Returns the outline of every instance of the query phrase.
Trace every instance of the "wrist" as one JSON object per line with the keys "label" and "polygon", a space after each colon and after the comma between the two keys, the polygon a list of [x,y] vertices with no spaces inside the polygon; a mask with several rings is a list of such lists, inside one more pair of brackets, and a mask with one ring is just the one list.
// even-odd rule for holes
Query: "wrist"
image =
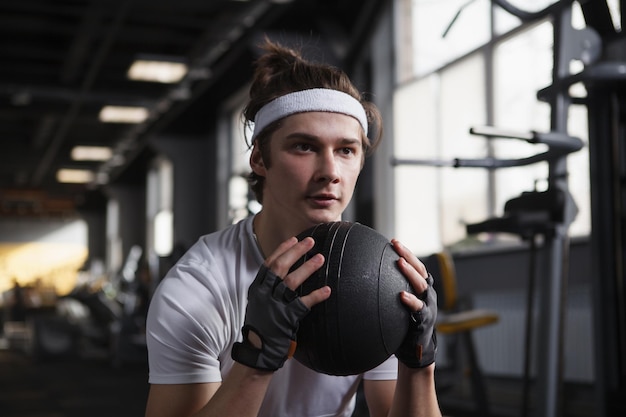
{"label": "wrist", "polygon": [[398,361],[398,370],[399,376],[404,375],[413,378],[424,378],[433,379],[435,371],[435,364],[434,362],[427,366],[423,367],[410,367],[406,365],[400,361]]}

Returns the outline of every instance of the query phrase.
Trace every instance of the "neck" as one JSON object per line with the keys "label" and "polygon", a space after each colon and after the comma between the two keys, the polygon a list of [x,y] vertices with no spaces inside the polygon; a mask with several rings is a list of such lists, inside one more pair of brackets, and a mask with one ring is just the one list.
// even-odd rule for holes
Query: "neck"
{"label": "neck", "polygon": [[267,214],[262,211],[255,216],[253,223],[253,231],[258,244],[264,257],[268,256],[284,241],[293,236],[299,232],[292,232],[286,229],[284,224],[277,224],[271,220]]}
{"label": "neck", "polygon": [[329,221],[331,220],[308,221],[303,218],[285,218],[285,215],[275,216],[271,210],[264,207],[255,217],[253,221],[253,230],[255,237],[264,257],[271,255],[280,244],[292,237],[296,236],[307,228],[324,221]]}

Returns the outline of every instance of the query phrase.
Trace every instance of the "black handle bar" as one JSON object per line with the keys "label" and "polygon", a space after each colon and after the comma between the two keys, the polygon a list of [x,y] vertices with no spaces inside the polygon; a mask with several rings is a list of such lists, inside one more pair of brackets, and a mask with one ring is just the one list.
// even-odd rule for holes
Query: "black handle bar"
{"label": "black handle bar", "polygon": [[533,12],[523,10],[513,5],[507,0],[492,0],[492,3],[496,4],[509,13],[517,17],[524,22],[539,20],[551,14],[556,10],[568,4],[573,3],[574,0],[560,0],[540,10]]}
{"label": "black handle bar", "polygon": [[580,138],[567,135],[568,134],[557,132],[552,132],[542,133],[534,131],[527,133],[523,133],[500,130],[489,126],[479,128],[471,128],[470,133],[476,135],[484,136],[488,139],[494,138],[513,139],[523,140],[532,144],[543,144],[548,146],[548,150],[544,152],[527,157],[514,159],[500,159],[491,157],[475,159],[456,158],[450,161],[438,160],[414,159],[407,159],[393,158],[391,162],[393,166],[400,165],[422,165],[439,166],[484,168],[493,169],[520,166],[524,166],[544,161],[550,161],[570,153],[580,150],[583,146],[583,142]]}

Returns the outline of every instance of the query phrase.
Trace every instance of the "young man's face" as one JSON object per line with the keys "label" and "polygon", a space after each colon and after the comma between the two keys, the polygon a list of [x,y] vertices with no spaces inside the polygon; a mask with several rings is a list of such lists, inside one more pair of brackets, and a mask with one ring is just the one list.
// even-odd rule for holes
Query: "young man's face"
{"label": "young man's face", "polygon": [[322,112],[307,112],[286,117],[279,128],[273,133],[270,142],[270,167],[264,165],[259,150],[255,149],[251,160],[253,170],[258,174],[265,177],[263,200],[263,212],[277,222],[276,226],[287,227],[290,233],[297,233],[317,223],[340,220],[342,213],[351,199],[363,162],[363,155],[361,134],[362,130],[357,120],[350,116],[336,113]]}

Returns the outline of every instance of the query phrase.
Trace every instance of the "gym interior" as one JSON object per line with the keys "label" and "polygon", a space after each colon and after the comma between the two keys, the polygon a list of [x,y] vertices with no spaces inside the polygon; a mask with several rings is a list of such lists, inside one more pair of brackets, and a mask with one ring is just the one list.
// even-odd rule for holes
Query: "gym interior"
{"label": "gym interior", "polygon": [[[148,387],[144,322],[152,291],[169,268],[200,237],[257,212],[261,207],[247,187],[248,154],[241,116],[259,43],[265,36],[303,49],[308,57],[341,67],[382,111],[385,138],[365,165],[344,220],[362,223],[409,246],[439,279],[439,344],[436,377],[440,405],[444,416],[597,417],[626,416],[626,246],[626,38],[623,33],[625,0],[442,0],[270,0],[88,1],[4,0],[0,6],[0,255],[0,414],[5,417],[143,416]],[[172,64],[165,78],[140,79],[130,66],[135,62]],[[354,417],[368,415],[359,394]]]}

